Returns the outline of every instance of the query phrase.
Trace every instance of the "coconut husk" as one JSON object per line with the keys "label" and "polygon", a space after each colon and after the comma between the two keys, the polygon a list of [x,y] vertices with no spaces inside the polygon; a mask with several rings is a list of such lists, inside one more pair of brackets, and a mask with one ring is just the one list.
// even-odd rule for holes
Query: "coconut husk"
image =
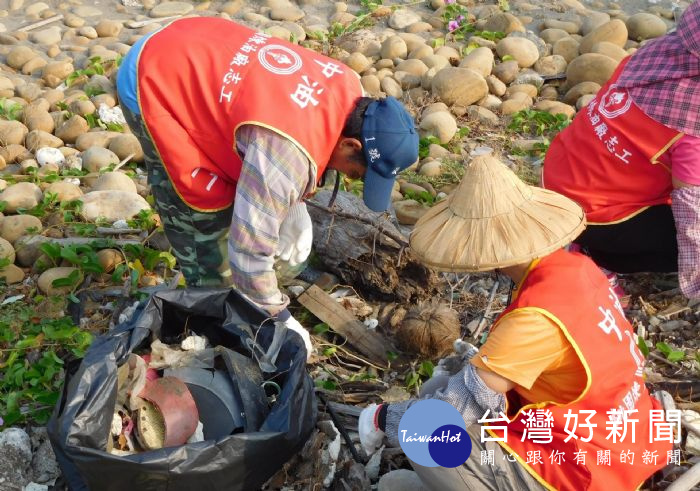
{"label": "coconut husk", "polygon": [[460,272],[472,272],[485,271],[525,263],[535,258],[544,256],[569,243],[585,229],[585,214],[581,207],[573,201],[555,192],[527,185],[502,163],[490,154],[474,158],[468,166],[464,176],[459,185],[448,198],[436,205],[418,221],[410,237],[410,247],[421,261],[437,270]]}
{"label": "coconut husk", "polygon": [[406,314],[396,332],[396,338],[401,349],[408,352],[430,358],[442,357],[452,352],[454,340],[460,337],[460,324],[457,312],[444,304],[432,305],[414,307]]}

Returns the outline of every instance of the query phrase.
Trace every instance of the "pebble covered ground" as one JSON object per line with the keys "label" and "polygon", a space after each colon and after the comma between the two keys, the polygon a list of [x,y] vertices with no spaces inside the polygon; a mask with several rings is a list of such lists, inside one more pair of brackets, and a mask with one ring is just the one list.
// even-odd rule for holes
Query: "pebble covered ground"
{"label": "pebble covered ground", "polygon": [[[393,196],[396,219],[405,232],[430,206],[453,190],[469,157],[493,149],[524,179],[536,184],[542,159],[550,140],[593,96],[622,60],[648,41],[669,32],[687,2],[633,0],[580,2],[576,0],[420,1],[399,3],[376,1],[326,2],[318,0],[204,1],[199,2],[140,0],[60,1],[1,0],[0,5],[0,277],[7,286],[0,286],[0,418],[0,490],[61,488],[62,481],[43,428],[61,382],[62,357],[82,355],[92,337],[118,322],[121,310],[139,296],[139,289],[178,284],[180,277],[160,225],[146,181],[141,146],[121,118],[114,82],[120,59],[139,38],[180,16],[215,16],[233,20],[330,55],[357,71],[366,92],[373,96],[392,95],[402,100],[414,115],[421,134],[420,160],[398,180]],[[683,299],[672,276],[636,275],[622,279],[631,297],[630,315],[649,354],[647,381],[671,392],[685,415],[681,463],[670,466],[646,486],[661,490],[700,459],[700,406],[692,388],[698,387],[700,302]],[[366,465],[356,464],[325,413],[303,452],[267,483],[268,489],[366,489],[378,482],[378,490],[420,488],[401,468],[409,467],[400,453],[387,448]],[[312,375],[328,399],[350,404],[398,400],[413,394],[436,361],[419,357],[385,370],[364,362],[322,329],[316,329]],[[479,321],[495,279],[488,275],[474,275],[455,286],[456,278],[443,278],[441,299],[456,311],[470,335]],[[362,298],[361,290],[345,298],[344,304],[363,320],[378,319],[380,331],[393,322],[378,314],[385,305]],[[496,312],[505,304],[507,289],[499,287],[492,310]],[[346,181],[347,188],[357,191],[359,184]],[[346,421],[354,439],[353,421]]]}

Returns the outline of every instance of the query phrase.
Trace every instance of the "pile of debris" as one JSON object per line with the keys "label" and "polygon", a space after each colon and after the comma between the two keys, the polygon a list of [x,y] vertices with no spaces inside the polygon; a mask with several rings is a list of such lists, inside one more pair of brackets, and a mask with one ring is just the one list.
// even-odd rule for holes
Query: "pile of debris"
{"label": "pile of debris", "polygon": [[[107,450],[115,455],[124,455],[218,438],[244,430],[246,415],[233,383],[225,370],[215,367],[216,350],[208,347],[207,338],[200,336],[189,336],[177,347],[167,345],[158,340],[152,343],[148,354],[130,354],[127,362],[119,367],[117,403],[114,413]],[[274,383],[268,383],[276,388],[271,400],[279,393],[279,386]],[[260,388],[261,396],[265,389]]]}

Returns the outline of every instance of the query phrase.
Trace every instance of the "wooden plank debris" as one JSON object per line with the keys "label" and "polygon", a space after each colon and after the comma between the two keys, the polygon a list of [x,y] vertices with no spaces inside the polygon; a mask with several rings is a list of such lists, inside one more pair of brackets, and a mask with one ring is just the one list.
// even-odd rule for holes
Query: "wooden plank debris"
{"label": "wooden plank debris", "polygon": [[65,17],[61,14],[37,22],[18,29],[16,31],[22,32],[26,32],[63,19]]}
{"label": "wooden plank debris", "polygon": [[379,333],[369,330],[364,324],[359,321],[319,287],[313,285],[297,298],[299,302],[318,318],[327,324],[332,330],[346,338],[351,345],[372,361],[384,364],[388,362],[387,351],[392,349],[391,343]]}

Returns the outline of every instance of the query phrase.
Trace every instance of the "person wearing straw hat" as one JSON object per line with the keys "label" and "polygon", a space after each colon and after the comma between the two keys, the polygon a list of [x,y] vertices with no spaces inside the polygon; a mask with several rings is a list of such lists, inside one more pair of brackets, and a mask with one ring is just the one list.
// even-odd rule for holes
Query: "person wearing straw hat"
{"label": "person wearing straw hat", "polygon": [[[649,442],[650,410],[660,408],[659,402],[648,393],[643,378],[644,358],[636,346],[634,332],[605,276],[589,257],[562,249],[584,229],[584,211],[573,201],[555,192],[523,184],[513,172],[491,155],[473,158],[458,188],[445,200],[432,207],[417,223],[410,237],[410,246],[421,261],[438,270],[453,272],[474,272],[495,270],[511,278],[516,286],[510,304],[496,320],[485,343],[453,376],[442,375],[428,381],[433,388],[421,396],[446,401],[462,412],[472,444],[472,454],[464,464],[455,468],[425,467],[411,463],[426,488],[438,490],[468,489],[511,490],[549,489],[572,490],[599,489],[634,490],[665,463],[667,453],[673,446],[668,440]],[[398,426],[403,414],[416,400],[393,404],[371,405],[360,414],[359,431],[362,447],[370,454],[380,445],[385,436],[394,447],[399,444]],[[621,421],[634,413],[637,439],[609,439],[610,421]],[[540,441],[527,431],[539,413],[549,431]],[[609,465],[595,465],[598,452],[610,454]],[[646,450],[662,457],[647,465],[641,457]],[[494,452],[491,464],[481,464],[481,452]],[[633,462],[620,460],[621,451],[637,455]],[[571,422],[572,414],[578,415],[578,427]],[[550,456],[556,452],[560,457],[556,463]],[[577,461],[576,454],[588,456]],[[541,459],[531,458],[537,451]]]}
{"label": "person wearing straw hat", "polygon": [[685,11],[678,22],[676,31],[648,42],[630,57],[625,59],[587,107],[579,112],[570,125],[553,139],[544,161],[542,185],[576,200],[586,210],[588,228],[575,242],[601,266],[607,269],[612,284],[616,284],[616,273],[652,272],[678,272],[680,289],[688,297],[700,297],[700,0],[696,0]]}

